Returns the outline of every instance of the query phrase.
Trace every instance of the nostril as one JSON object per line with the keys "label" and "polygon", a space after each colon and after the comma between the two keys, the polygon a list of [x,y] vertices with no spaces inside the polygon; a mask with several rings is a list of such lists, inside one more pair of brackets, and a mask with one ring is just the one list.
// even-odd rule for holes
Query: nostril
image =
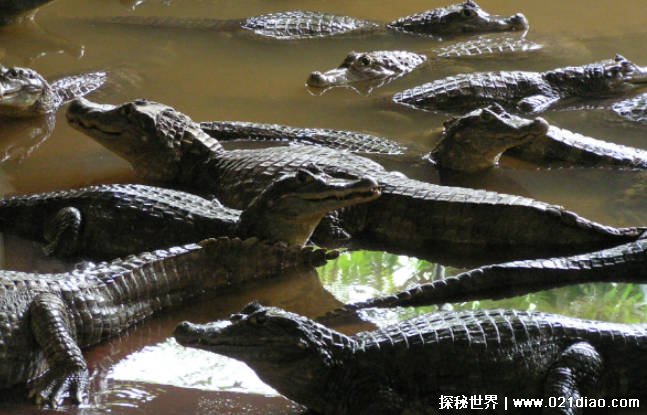
{"label": "nostril", "polygon": [[324,76],[321,72],[317,71],[313,71],[310,75],[307,81],[307,84],[311,86],[317,86],[315,87],[323,86],[327,83]]}
{"label": "nostril", "polygon": [[522,14],[520,13],[516,13],[511,19],[513,23],[516,27],[524,29],[528,27],[528,21],[526,17]]}

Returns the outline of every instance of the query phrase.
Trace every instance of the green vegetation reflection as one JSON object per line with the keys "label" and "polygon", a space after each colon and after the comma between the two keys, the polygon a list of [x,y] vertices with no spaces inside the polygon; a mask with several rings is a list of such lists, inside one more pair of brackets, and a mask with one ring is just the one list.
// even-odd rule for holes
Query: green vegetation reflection
{"label": "green vegetation reflection", "polygon": [[[458,274],[463,270],[409,257],[392,255],[384,252],[358,251],[344,253],[336,260],[319,269],[319,275],[322,282],[340,301],[347,302],[361,301],[372,297],[396,292],[407,288],[415,284],[433,281]],[[647,314],[646,297],[647,285],[621,284],[583,284],[539,292],[513,298],[494,301],[487,300],[445,305],[441,308],[458,310],[487,308],[510,308],[522,310],[536,310],[590,319],[623,322],[647,322]],[[396,310],[367,310],[367,315],[379,325],[412,317],[416,315],[437,310],[436,306],[414,308],[410,307]]]}

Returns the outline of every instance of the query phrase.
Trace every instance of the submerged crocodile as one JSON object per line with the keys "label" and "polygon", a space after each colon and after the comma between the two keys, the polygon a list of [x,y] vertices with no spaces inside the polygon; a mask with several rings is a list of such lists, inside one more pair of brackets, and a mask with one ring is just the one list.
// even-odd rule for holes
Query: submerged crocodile
{"label": "submerged crocodile", "polygon": [[308,86],[319,88],[328,88],[338,86],[344,86],[359,82],[378,82],[377,87],[381,86],[411,72],[427,61],[427,56],[416,53],[405,51],[383,51],[357,52],[353,51],[349,53],[343,61],[337,68],[329,70],[323,73],[316,71],[312,72],[306,82]]}
{"label": "submerged crocodile", "polygon": [[569,285],[594,282],[612,282],[643,283],[647,282],[647,232],[643,237],[633,242],[602,250],[580,255],[508,262],[480,267],[459,274],[455,276],[423,284],[416,285],[408,289],[392,294],[346,305],[327,314],[321,321],[327,321],[361,309],[376,307],[387,307],[437,305],[447,303],[511,297]]}
{"label": "submerged crocodile", "polygon": [[[488,107],[473,111],[465,115],[453,118],[445,122],[445,130],[441,139],[430,155],[430,159],[441,167],[468,172],[489,168],[495,165],[502,153],[526,161],[544,166],[595,167],[637,169],[647,169],[647,151],[596,139],[550,125],[538,118],[531,120],[510,114],[497,104],[493,104]],[[537,123],[543,124],[544,130],[527,128]],[[496,148],[495,143],[501,145]]]}
{"label": "submerged crocodile", "polygon": [[20,18],[26,14],[33,13],[35,9],[53,0],[0,0],[0,26],[6,24],[13,22]]}
{"label": "submerged crocodile", "polygon": [[496,55],[498,57],[510,52],[522,54],[531,51],[540,49],[542,45],[523,39],[478,37],[478,39],[469,40],[434,49],[429,56],[409,51],[395,50],[384,50],[359,52],[353,51],[349,53],[338,67],[324,72],[314,71],[310,74],[306,82],[308,86],[316,88],[328,88],[353,85],[359,83],[370,84],[369,92],[373,89],[383,86],[398,78],[405,76],[425,64],[435,66],[444,60],[450,58],[461,58]]}
{"label": "submerged crocodile", "polygon": [[[647,363],[647,325],[633,325],[584,320],[546,313],[505,310],[484,310],[427,314],[376,330],[349,336],[328,328],[309,319],[277,308],[252,303],[226,321],[201,325],[184,322],[176,328],[174,335],[178,343],[224,355],[243,361],[265,382],[287,397],[322,415],[369,414],[393,415],[437,413],[444,396],[498,396],[498,400],[488,405],[489,412],[503,412],[502,396],[514,398],[539,398],[563,400],[586,398],[646,398],[647,382],[643,369]],[[579,413],[579,409],[566,405],[561,409],[545,413],[572,415]]]}
{"label": "submerged crocodile", "polygon": [[271,13],[237,20],[221,20],[206,18],[184,18],[121,16],[92,19],[97,22],[158,27],[172,27],[197,29],[230,30],[243,29],[261,37],[282,40],[319,38],[354,33],[368,33],[384,30],[413,34],[441,37],[471,33],[478,33],[523,30],[528,28],[527,18],[519,13],[508,17],[491,15],[478,6],[474,1],[468,0],[462,3],[430,10],[398,19],[385,25],[367,20],[317,11],[291,11]]}
{"label": "submerged crocodile", "polygon": [[141,179],[166,183],[171,186],[214,195],[227,205],[238,208],[244,207],[275,178],[313,163],[333,177],[374,177],[381,186],[382,196],[371,202],[346,208],[326,218],[315,233],[316,241],[326,246],[345,243],[352,247],[373,247],[427,257],[469,252],[461,260],[487,254],[490,259],[495,248],[506,248],[500,254],[505,258],[517,258],[529,255],[556,255],[616,245],[634,240],[639,236],[641,229],[607,227],[583,218],[563,208],[526,198],[473,189],[439,186],[407,178],[402,174],[388,171],[375,162],[353,154],[325,148],[305,146],[225,151],[219,142],[206,134],[187,116],[165,105],[144,100],[138,100],[120,105],[96,104],[81,98],[70,105],[67,114],[69,123],[130,162]]}
{"label": "submerged crocodile", "polygon": [[506,107],[513,108],[526,112],[540,112],[546,110],[561,100],[567,98],[597,98],[620,94],[639,84],[647,83],[647,68],[639,66],[617,54],[615,58],[581,66],[560,68],[544,72],[507,71],[464,74],[449,77],[428,83],[397,93],[393,97],[393,102],[418,109],[455,111],[470,110],[493,103],[498,103]]}
{"label": "submerged crocodile", "polygon": [[0,270],[0,317],[3,322],[0,332],[0,389],[30,382],[37,400],[56,406],[68,395],[75,402],[84,402],[88,391],[88,368],[80,350],[126,331],[130,327],[165,308],[177,305],[207,290],[216,290],[251,280],[279,275],[287,271],[324,264],[331,255],[325,251],[277,243],[272,244],[253,239],[220,238],[143,254],[96,265],[87,269],[58,274],[35,274]]}
{"label": "submerged crocodile", "polygon": [[333,179],[321,173],[300,170],[295,173],[276,179],[242,212],[185,192],[141,185],[105,185],[0,199],[0,230],[47,243],[44,250],[49,254],[60,256],[80,256],[93,259],[114,258],[140,252],[182,244],[219,236],[257,237],[270,242],[281,241],[301,246],[305,244],[320,221],[329,211],[372,200],[379,196],[376,182],[369,178],[353,180]]}
{"label": "submerged crocodile", "polygon": [[0,66],[0,116],[9,117],[27,117],[40,116],[53,113],[63,104],[71,100],[85,95],[102,86],[106,80],[106,72],[95,72],[61,78],[50,84],[45,78],[31,68],[14,67],[8,68]]}

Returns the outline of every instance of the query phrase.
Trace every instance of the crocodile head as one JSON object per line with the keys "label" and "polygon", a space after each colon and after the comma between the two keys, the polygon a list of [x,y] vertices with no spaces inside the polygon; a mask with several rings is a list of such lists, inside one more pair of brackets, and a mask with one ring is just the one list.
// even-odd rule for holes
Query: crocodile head
{"label": "crocodile head", "polygon": [[257,303],[250,303],[240,313],[232,315],[229,320],[205,324],[180,323],[174,331],[174,336],[178,343],[184,346],[206,350],[242,361],[252,368],[261,379],[286,396],[315,410],[325,406],[320,393],[325,385],[327,369],[333,365],[335,353],[352,345],[353,340],[342,334],[304,317],[273,307],[265,307]]}
{"label": "crocodile head", "polygon": [[504,31],[527,30],[528,22],[525,16],[520,13],[510,16],[491,15],[478,6],[473,0],[467,0],[465,2],[431,10],[401,18],[388,24],[390,28],[400,31],[428,35],[459,35],[465,33],[480,33]]}
{"label": "crocodile head", "polygon": [[53,91],[48,82],[39,74],[35,71],[28,68],[14,67],[8,68],[0,67],[0,115],[11,117],[27,117],[41,115],[56,109],[57,105]]}
{"label": "crocodile head", "polygon": [[346,85],[351,83],[363,81],[391,80],[409,73],[427,60],[426,56],[406,51],[374,51],[370,52],[353,52],[349,53],[339,67],[322,73],[317,71],[311,73],[307,81],[308,86],[322,88]]}
{"label": "crocodile head", "polygon": [[543,73],[544,78],[554,86],[569,91],[576,91],[572,95],[597,96],[603,96],[625,91],[634,87],[638,84],[647,84],[647,67],[642,67],[618,54],[613,58],[585,65],[560,68]]}
{"label": "crocodile head", "polygon": [[66,115],[69,124],[92,138],[133,165],[139,176],[148,180],[163,182],[176,180],[182,175],[190,174],[190,163],[185,159],[198,151],[217,150],[222,148],[216,139],[210,137],[195,123],[187,116],[169,106],[151,101],[140,99],[119,105],[99,104],[80,98],[71,102]]}
{"label": "crocodile head", "polygon": [[429,156],[430,160],[440,167],[458,171],[473,172],[489,168],[496,165],[502,153],[510,148],[527,142],[537,137],[545,136],[550,126],[544,119],[538,117],[530,120],[509,114],[499,104],[494,104],[488,107],[476,110],[462,116],[449,119],[444,124],[444,130],[442,138]]}
{"label": "crocodile head", "polygon": [[285,242],[297,245],[304,245],[308,240],[324,215],[330,211],[376,199],[380,194],[377,182],[369,177],[361,178],[354,180],[334,178],[320,171],[314,166],[308,170],[302,169],[277,179],[252,201],[241,215],[239,229],[241,236],[255,236],[264,240]]}

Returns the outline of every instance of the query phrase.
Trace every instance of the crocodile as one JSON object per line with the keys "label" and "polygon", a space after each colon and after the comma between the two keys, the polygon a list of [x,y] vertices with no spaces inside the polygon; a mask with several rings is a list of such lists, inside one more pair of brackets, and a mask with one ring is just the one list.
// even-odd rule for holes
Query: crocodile
{"label": "crocodile", "polygon": [[498,247],[503,258],[518,258],[527,256],[572,254],[597,247],[604,248],[635,240],[642,231],[636,228],[613,228],[590,221],[561,207],[522,197],[457,187],[446,187],[411,179],[400,173],[388,171],[371,160],[354,154],[321,147],[307,146],[236,150],[226,150],[187,116],[166,105],[144,100],[137,100],[120,105],[96,104],[82,98],[72,102],[66,114],[69,123],[130,163],[140,178],[199,193],[216,196],[226,205],[236,208],[243,208],[276,177],[314,163],[326,173],[334,177],[374,177],[380,186],[381,196],[373,201],[339,210],[325,218],[313,236],[317,242],[325,246],[346,245],[359,248],[377,247],[381,249],[429,258],[461,252],[461,260],[485,255],[490,259]]}
{"label": "crocodile", "polygon": [[618,95],[637,85],[647,83],[647,67],[641,67],[617,54],[614,59],[605,60],[581,66],[564,67],[544,72],[512,71],[484,72],[457,75],[437,80],[396,93],[392,98],[395,103],[418,109],[452,111],[471,110],[488,104],[495,103],[524,112],[543,112],[561,100],[567,98],[597,98]]}
{"label": "crocodile", "polygon": [[401,50],[351,51],[338,67],[324,72],[316,71],[311,72],[306,82],[308,86],[315,88],[328,88],[344,86],[360,83],[372,83],[369,92],[373,89],[378,88],[410,73],[426,64],[434,67],[447,59],[490,56],[494,55],[499,57],[508,53],[522,54],[540,49],[542,45],[522,38],[500,38],[480,37],[476,39],[464,41],[433,49],[429,57],[424,54]]}
{"label": "crocodile", "polygon": [[53,0],[0,0],[0,26],[17,21],[24,17],[25,15],[29,16],[34,14],[36,9],[41,6],[52,1]]}
{"label": "crocodile", "polygon": [[490,168],[497,165],[502,153],[509,149],[524,146],[529,142],[533,143],[547,134],[549,130],[549,124],[540,117],[530,120],[509,115],[497,103],[490,106],[472,111],[462,116],[451,118],[444,123],[444,129],[440,139],[434,148],[426,157],[430,161],[439,168],[467,172],[474,172]]}
{"label": "crocodile", "polygon": [[[251,303],[228,320],[205,324],[179,323],[173,336],[182,345],[212,352],[243,361],[265,382],[287,397],[322,415],[369,414],[393,415],[438,413],[444,398],[453,401],[456,396],[489,396],[494,398],[486,408],[484,400],[479,402],[488,413],[503,412],[502,397],[555,399],[567,402],[581,398],[645,398],[647,385],[643,370],[647,362],[647,324],[624,324],[585,320],[546,313],[509,310],[474,310],[458,312],[449,311],[426,314],[372,331],[360,332],[350,337],[305,317],[277,308]],[[542,413],[573,415],[581,413],[580,409],[566,405]]]}
{"label": "crocodile", "polygon": [[405,51],[382,51],[360,52],[351,51],[338,67],[324,72],[315,71],[310,74],[306,82],[308,86],[319,88],[328,88],[338,86],[344,86],[359,82],[379,82],[378,87],[390,82],[411,72],[427,61],[427,56],[416,53]]}
{"label": "crocodile", "polygon": [[13,67],[4,67],[0,66],[0,116],[7,117],[29,117],[40,116],[53,113],[62,105],[71,100],[85,95],[101,87],[105,82],[107,76],[105,72],[93,72],[61,78],[50,84],[44,77],[31,68]]}
{"label": "crocodile", "polygon": [[[452,118],[445,122],[445,129],[441,139],[429,157],[437,165],[459,171],[471,172],[495,166],[502,153],[516,158],[543,166],[594,167],[636,169],[647,169],[647,151],[596,139],[548,124],[540,118],[531,120],[508,113],[499,104],[493,104],[488,107],[476,110],[462,116]],[[490,141],[498,142],[510,138],[509,134],[513,134],[512,140],[497,148]],[[543,125],[543,130],[539,128],[523,130],[522,126],[528,127],[534,125]]]}
{"label": "crocodile", "polygon": [[102,18],[93,18],[93,22],[146,26],[231,31],[242,30],[260,37],[281,40],[311,39],[349,34],[362,34],[386,31],[436,37],[444,37],[472,33],[479,33],[524,30],[528,29],[528,21],[521,12],[511,16],[490,15],[471,0],[464,2],[434,9],[401,18],[386,24],[357,18],[316,11],[286,11],[265,14],[244,19],[222,20],[207,18],[143,17],[139,16],[114,16]]}
{"label": "crocodile", "polygon": [[0,271],[0,317],[3,322],[0,332],[0,389],[27,383],[31,384],[31,393],[39,401],[56,407],[67,394],[76,404],[86,400],[88,386],[88,368],[80,350],[121,333],[146,318],[168,307],[177,305],[206,291],[215,291],[251,280],[280,275],[288,271],[321,265],[334,256],[322,249],[305,248],[283,243],[268,243],[257,239],[220,238],[204,240],[200,242],[141,254],[59,274],[39,274],[9,271]]}
{"label": "crocodile", "polygon": [[319,321],[330,321],[361,309],[377,307],[385,308],[409,306],[436,305],[478,300],[506,298],[569,285],[596,282],[643,283],[647,282],[647,232],[641,239],[614,247],[574,256],[515,261],[484,266],[463,272],[455,276],[414,286],[400,292],[346,305],[323,316]]}
{"label": "crocodile", "polygon": [[242,211],[223,206],[216,200],[211,201],[189,193],[145,185],[123,184],[103,185],[0,199],[0,231],[15,234],[45,243],[45,253],[58,256],[79,256],[92,259],[108,259],[145,251],[198,241],[210,237],[224,236],[255,237],[272,242],[282,241],[301,246],[305,245],[317,224],[328,211],[371,200],[379,196],[376,182],[370,178],[354,180],[333,179],[324,174],[303,169],[276,179]]}

